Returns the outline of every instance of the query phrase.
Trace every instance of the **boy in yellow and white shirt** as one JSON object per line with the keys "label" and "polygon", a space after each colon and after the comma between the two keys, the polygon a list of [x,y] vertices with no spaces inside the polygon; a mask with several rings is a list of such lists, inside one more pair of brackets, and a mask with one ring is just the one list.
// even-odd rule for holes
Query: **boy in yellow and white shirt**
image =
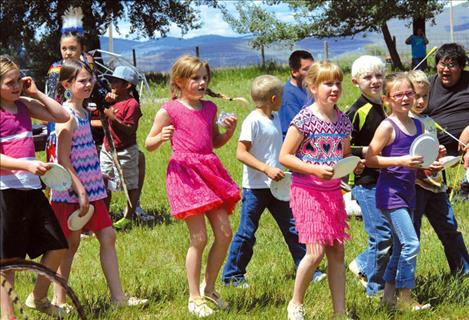
{"label": "boy in yellow and white shirt", "polygon": [[[459,232],[453,209],[447,195],[447,187],[443,180],[443,176],[441,171],[434,172],[428,169],[421,169],[417,171],[416,190],[416,206],[413,217],[413,221],[416,232],[419,238],[422,216],[425,214],[440,240],[444,248],[445,254],[452,274],[459,273],[465,275],[469,275],[469,255],[461,233]],[[415,105],[411,108],[410,116],[419,120],[424,124],[425,132],[432,135],[437,139],[437,125],[431,117],[421,114],[427,108],[428,102],[428,96],[430,84],[424,72],[420,71],[411,71],[408,75],[414,86],[416,94],[415,99]]]}

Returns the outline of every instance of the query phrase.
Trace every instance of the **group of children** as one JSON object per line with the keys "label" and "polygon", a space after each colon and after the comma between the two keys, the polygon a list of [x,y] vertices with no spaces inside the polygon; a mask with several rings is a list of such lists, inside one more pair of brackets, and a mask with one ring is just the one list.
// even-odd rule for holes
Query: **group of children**
{"label": "group of children", "polygon": [[[190,243],[186,258],[186,269],[189,288],[188,312],[197,317],[211,316],[215,308],[226,309],[229,305],[214,288],[231,242],[222,278],[223,283],[246,288],[245,273],[253,252],[260,216],[267,207],[279,225],[297,268],[292,298],[287,307],[288,319],[305,319],[304,297],[316,269],[325,254],[328,260],[328,279],[332,297],[334,318],[346,318],[345,291],[344,243],[348,238],[345,206],[340,188],[341,179],[334,178],[334,164],[353,153],[363,158],[354,170],[357,186],[374,188],[374,199],[357,198],[361,207],[370,207],[369,220],[378,216],[389,230],[386,236],[388,254],[367,256],[362,270],[359,263],[353,264],[355,272],[378,285],[366,289],[369,294],[377,293],[384,282],[383,302],[387,305],[421,310],[428,307],[412,300],[410,292],[415,286],[416,259],[419,249],[418,231],[419,220],[411,220],[416,198],[427,191],[415,190],[416,177],[425,182],[443,168],[437,160],[426,172],[418,171],[423,157],[409,155],[410,143],[430,126],[417,119],[425,104],[425,79],[419,74],[392,74],[384,77],[384,68],[375,57],[365,57],[359,73],[353,74],[354,82],[361,90],[362,96],[351,113],[345,114],[336,106],[342,92],[343,72],[332,62],[316,62],[310,68],[304,82],[314,102],[300,111],[292,121],[284,141],[277,112],[281,106],[282,85],[279,79],[269,75],[259,76],[252,82],[251,94],[256,107],[243,122],[236,155],[243,164],[242,203],[239,229],[233,240],[229,218],[241,196],[239,189],[213,150],[226,144],[235,132],[237,121],[235,116],[224,117],[221,133],[217,121],[217,105],[203,98],[212,77],[207,62],[192,56],[181,56],[172,66],[170,82],[172,98],[158,110],[144,147],[152,152],[169,140],[173,152],[167,168],[166,185],[171,214],[187,224]],[[81,231],[70,231],[67,225],[68,216],[77,209],[83,216],[93,204],[94,215],[84,228],[94,232],[100,242],[101,263],[111,294],[111,302],[120,305],[145,305],[149,300],[125,296],[121,286],[115,247],[115,234],[105,201],[107,196],[101,168],[106,168],[109,161],[106,144],[101,153],[101,164],[91,133],[89,112],[83,102],[91,96],[95,77],[85,61],[76,58],[64,59],[60,69],[58,83],[66,93],[62,105],[38,91],[31,78],[20,79],[18,67],[7,57],[0,57],[1,107],[1,158],[2,258],[43,256],[43,263],[67,279],[79,244]],[[134,78],[129,70],[116,69],[111,80],[113,91],[107,98],[115,105],[105,112],[115,133],[120,130],[131,134],[124,142],[113,134],[121,151],[120,158],[128,157],[127,181],[131,190],[138,190],[138,150],[133,129],[141,114],[138,107],[138,96],[133,96]],[[30,117],[56,122],[56,161],[65,167],[72,177],[72,187],[65,191],[51,191],[51,207],[41,191],[38,176],[48,171],[48,164],[35,160],[32,144]],[[39,276],[35,289],[28,298],[26,305],[57,316],[69,309],[64,292],[57,288],[52,303],[47,298],[48,281]],[[293,173],[289,202],[274,198],[269,188],[271,182],[285,178],[285,167]],[[202,258],[208,239],[205,217],[209,221],[215,239],[209,250],[204,278],[201,282]],[[374,116],[372,133],[360,138],[360,131],[370,129],[360,117],[365,111]],[[2,319],[11,319],[14,309],[2,291]],[[370,238],[381,236],[375,234],[364,213],[365,226]],[[378,259],[382,265],[379,273],[373,270]],[[459,270],[463,262],[454,260],[454,270]],[[37,202],[20,200],[33,194]],[[13,274],[5,273],[5,278],[13,285]],[[34,203],[34,207],[17,209],[25,203]],[[427,212],[424,201],[416,201],[424,207],[419,213]],[[390,109],[387,118],[381,100]],[[379,174],[369,168],[381,168]],[[131,193],[132,202],[139,198]],[[21,96],[21,91],[32,98]]]}

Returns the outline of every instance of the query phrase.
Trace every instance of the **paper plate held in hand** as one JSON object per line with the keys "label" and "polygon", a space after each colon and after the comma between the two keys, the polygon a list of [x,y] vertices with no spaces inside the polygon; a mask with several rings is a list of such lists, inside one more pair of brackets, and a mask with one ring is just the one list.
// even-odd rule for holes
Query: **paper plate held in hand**
{"label": "paper plate held in hand", "polygon": [[72,181],[70,173],[62,166],[58,164],[54,163],[47,163],[50,168],[44,175],[40,176],[41,180],[43,181],[45,185],[52,189],[57,190],[61,190],[61,191],[69,189],[72,185]]}
{"label": "paper plate held in hand", "polygon": [[290,172],[285,172],[285,176],[282,180],[278,181],[271,180],[270,189],[274,197],[279,200],[284,201],[289,201],[290,199],[290,188],[292,180],[292,173]]}
{"label": "paper plate held in hand", "polygon": [[459,163],[460,161],[460,157],[450,156],[446,156],[439,159],[439,160],[442,164],[445,170]]}
{"label": "paper plate held in hand", "polygon": [[88,222],[91,218],[94,212],[94,206],[90,204],[89,207],[88,211],[85,215],[81,217],[79,216],[80,210],[81,209],[78,209],[72,213],[69,217],[67,222],[68,228],[72,231],[77,231],[82,229]]}
{"label": "paper plate held in hand", "polygon": [[341,159],[337,162],[333,168],[334,168],[334,174],[332,178],[335,179],[341,178],[353,172],[360,160],[360,158],[356,156],[352,156]]}
{"label": "paper plate held in hand", "polygon": [[422,134],[415,139],[412,143],[410,149],[410,156],[423,156],[423,162],[420,167],[427,168],[437,159],[439,151],[439,144],[437,139],[433,135],[429,134]]}

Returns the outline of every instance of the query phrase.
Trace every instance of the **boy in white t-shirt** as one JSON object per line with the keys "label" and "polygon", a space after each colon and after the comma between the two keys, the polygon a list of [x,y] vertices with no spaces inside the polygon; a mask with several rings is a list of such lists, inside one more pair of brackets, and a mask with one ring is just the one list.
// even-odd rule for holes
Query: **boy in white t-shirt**
{"label": "boy in white t-shirt", "polygon": [[[240,224],[231,244],[229,254],[223,271],[222,280],[225,285],[233,285],[237,287],[248,288],[245,278],[246,268],[253,254],[253,248],[256,240],[255,235],[263,212],[267,207],[276,221],[284,237],[296,266],[297,266],[305,254],[306,250],[304,245],[298,243],[298,236],[290,207],[289,202],[276,199],[272,194],[270,188],[271,180],[279,181],[285,177],[284,168],[279,162],[279,154],[282,144],[282,134],[280,120],[277,112],[281,106],[283,83],[277,78],[270,75],[262,75],[253,80],[251,87],[251,95],[257,109],[252,111],[243,122],[236,155],[238,160],[243,163],[243,193]],[[317,271],[313,280],[320,281],[325,275]]]}
{"label": "boy in white t-shirt", "polygon": [[[418,237],[420,238],[420,231],[422,218],[425,213],[435,232],[442,243],[451,273],[456,274],[469,275],[469,255],[462,234],[459,230],[455,215],[447,194],[447,187],[443,180],[442,171],[434,172],[428,169],[421,169],[417,171],[416,190],[416,207],[413,214],[413,223]],[[437,126],[435,122],[431,117],[421,114],[428,107],[428,95],[430,84],[427,77],[423,71],[418,70],[409,72],[408,76],[415,88],[415,105],[411,108],[410,116],[419,120],[424,124],[425,132],[432,135],[437,139]]]}

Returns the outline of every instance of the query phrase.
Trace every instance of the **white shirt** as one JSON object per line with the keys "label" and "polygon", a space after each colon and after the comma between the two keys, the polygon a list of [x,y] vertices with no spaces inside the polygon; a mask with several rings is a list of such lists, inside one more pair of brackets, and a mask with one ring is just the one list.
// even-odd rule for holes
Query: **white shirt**
{"label": "white shirt", "polygon": [[[284,168],[279,162],[279,155],[282,144],[282,135],[280,119],[276,111],[272,113],[272,119],[270,119],[256,110],[254,110],[247,116],[242,125],[239,141],[247,141],[251,142],[251,148],[249,152],[257,159],[269,165],[284,170]],[[246,165],[243,165],[243,188],[257,189],[270,188],[270,178],[265,174]]]}

